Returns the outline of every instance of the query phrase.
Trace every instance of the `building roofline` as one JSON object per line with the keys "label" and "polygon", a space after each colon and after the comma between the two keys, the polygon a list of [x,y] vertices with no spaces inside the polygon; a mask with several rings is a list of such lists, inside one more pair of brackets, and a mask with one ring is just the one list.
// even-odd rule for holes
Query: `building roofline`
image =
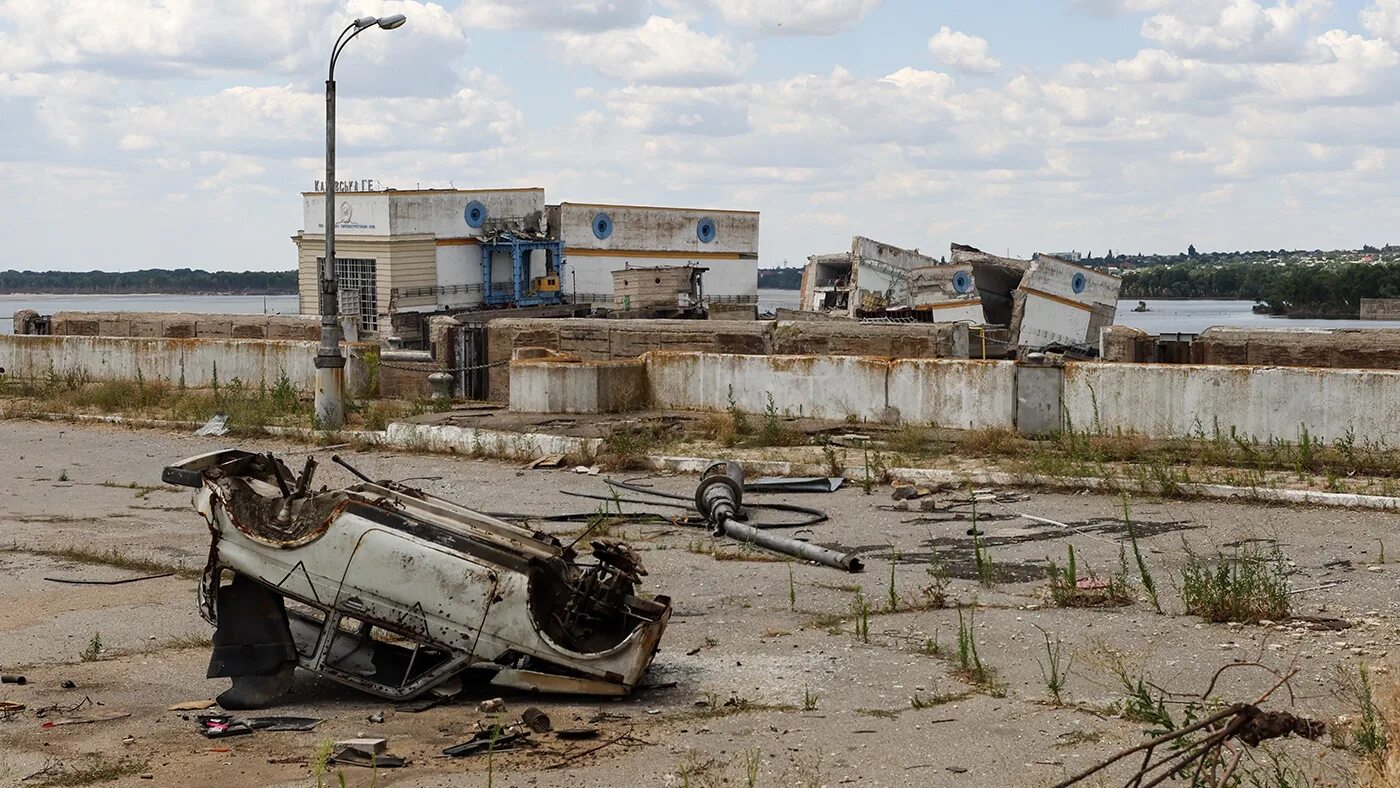
{"label": "building roofline", "polygon": [[[411,195],[434,194],[471,194],[513,192],[543,192],[545,187],[507,187],[505,188],[458,189],[388,189],[368,191],[337,192],[336,196],[367,195]],[[305,191],[300,194],[305,197],[310,196],[324,196],[324,191]]]}
{"label": "building roofline", "polygon": [[579,202],[565,202],[558,203],[559,207],[568,206],[595,208],[615,208],[653,210],[679,212],[700,212],[724,214],[760,215],[760,211],[667,206]]}

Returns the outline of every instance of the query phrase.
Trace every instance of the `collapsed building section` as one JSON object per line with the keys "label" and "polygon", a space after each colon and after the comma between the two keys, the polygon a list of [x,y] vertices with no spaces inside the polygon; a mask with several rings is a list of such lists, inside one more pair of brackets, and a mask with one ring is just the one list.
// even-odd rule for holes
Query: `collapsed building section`
{"label": "collapsed building section", "polygon": [[952,244],[951,263],[971,268],[987,325],[1008,326],[1012,343],[1023,349],[1058,347],[1090,349],[1098,343],[1100,330],[1113,324],[1121,281],[1115,276],[1057,258],[1037,253],[1029,260],[995,256],[970,246]]}
{"label": "collapsed building section", "polygon": [[391,481],[374,481],[344,464],[364,482],[341,489],[312,490],[313,458],[298,475],[270,454],[225,450],[187,459],[164,470],[163,481],[195,488],[194,505],[211,530],[212,544],[199,590],[201,614],[216,626],[208,677],[230,677],[234,685],[218,699],[224,709],[254,708],[272,704],[289,689],[294,668],[298,666],[344,684],[390,699],[411,699],[471,670],[491,685],[560,693],[621,696],[636,687],[651,663],[671,612],[670,599],[637,594],[644,570],[635,552],[621,543],[601,539],[591,542],[588,562],[558,540]]}
{"label": "collapsed building section", "polygon": [[801,294],[801,309],[852,318],[904,317],[927,322],[983,321],[970,267],[943,263],[939,259],[856,235],[849,252],[811,256],[803,275]]}

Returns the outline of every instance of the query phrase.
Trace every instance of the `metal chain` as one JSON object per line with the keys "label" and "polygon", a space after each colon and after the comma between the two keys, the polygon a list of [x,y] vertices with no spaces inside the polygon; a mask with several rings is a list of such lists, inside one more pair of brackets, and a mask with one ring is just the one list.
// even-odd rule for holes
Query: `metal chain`
{"label": "metal chain", "polygon": [[[451,367],[426,369],[422,367],[386,361],[380,361],[378,366],[390,368],[421,372],[445,372],[454,373],[505,366],[511,363],[511,359],[504,359],[496,362],[464,367]],[[419,362],[423,363],[433,363],[431,362]]]}

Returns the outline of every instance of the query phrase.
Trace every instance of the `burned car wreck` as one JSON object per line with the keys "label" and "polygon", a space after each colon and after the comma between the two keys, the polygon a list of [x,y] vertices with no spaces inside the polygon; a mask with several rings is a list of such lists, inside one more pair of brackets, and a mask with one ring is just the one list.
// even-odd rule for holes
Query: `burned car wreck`
{"label": "burned car wreck", "polygon": [[311,490],[317,462],[309,458],[299,475],[272,455],[226,450],[189,458],[164,470],[163,481],[195,488],[194,507],[207,521],[213,539],[198,593],[201,614],[216,627],[208,676],[233,679],[218,703],[228,709],[266,707],[288,691],[296,665],[386,699],[405,700],[474,676],[495,686],[556,693],[621,696],[635,688],[649,667],[672,611],[667,596],[643,597],[635,591],[645,573],[634,551],[622,543],[596,539],[585,557],[553,537],[472,510],[397,482],[373,481],[337,458],[363,481],[341,489]]}

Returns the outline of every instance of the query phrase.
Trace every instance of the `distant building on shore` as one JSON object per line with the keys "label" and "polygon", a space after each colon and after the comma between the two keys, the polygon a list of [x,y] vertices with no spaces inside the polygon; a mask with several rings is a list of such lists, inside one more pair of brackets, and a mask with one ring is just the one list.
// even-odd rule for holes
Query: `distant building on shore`
{"label": "distant building on shore", "polygon": [[[644,266],[700,266],[708,269],[704,282],[708,298],[756,304],[759,230],[759,213],[747,211],[562,202],[549,206],[542,187],[480,190],[448,189],[352,191],[336,195],[336,250],[342,314],[357,316],[362,331],[387,329],[387,318],[395,313],[552,304],[562,301],[610,305],[613,300],[613,271]],[[307,191],[303,196],[304,226],[292,239],[298,248],[300,313],[319,313],[318,264],[324,253],[324,195]]]}

